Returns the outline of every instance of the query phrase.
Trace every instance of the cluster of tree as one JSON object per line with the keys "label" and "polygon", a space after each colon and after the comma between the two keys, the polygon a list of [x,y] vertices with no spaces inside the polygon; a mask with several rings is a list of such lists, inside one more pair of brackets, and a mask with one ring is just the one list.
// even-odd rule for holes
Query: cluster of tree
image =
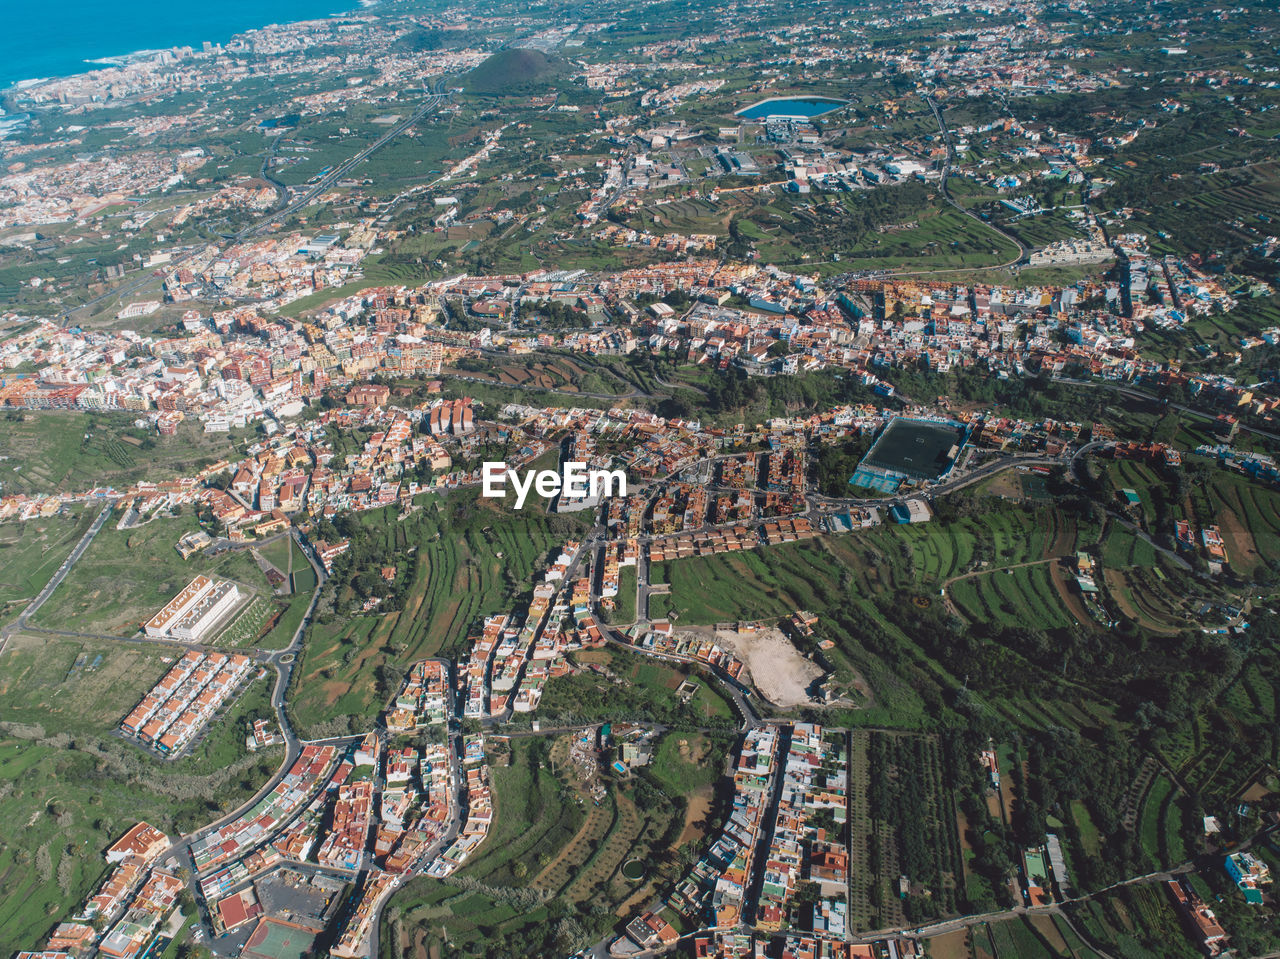
{"label": "cluster of tree", "polygon": [[[332,542],[345,539],[350,541],[349,549],[334,560],[332,574],[323,587],[333,597],[343,587],[349,588],[360,603],[372,597],[381,597],[380,611],[389,612],[402,609],[406,595],[415,578],[417,554],[410,555],[390,544],[383,534],[361,523],[352,514],[339,514],[332,520],[322,518],[317,520],[312,538]],[[382,574],[382,568],[397,566],[397,576],[390,583]]]}
{"label": "cluster of tree", "polygon": [[868,451],[873,440],[872,435],[868,434],[847,439],[837,444],[827,444],[820,447],[815,458],[816,483],[819,491],[824,495],[835,497],[842,497],[850,495],[849,481],[856,469],[858,464]]}
{"label": "cluster of tree", "polygon": [[[443,301],[446,318],[445,325],[447,329],[462,332],[477,332],[486,327],[491,326],[493,321],[470,315],[467,311],[463,302],[455,299],[447,299]],[[492,263],[476,264],[482,267],[481,272],[487,272]]]}
{"label": "cluster of tree", "polygon": [[735,719],[727,717],[708,717],[702,711],[700,694],[684,704],[674,690],[654,685],[615,684],[601,681],[594,673],[584,673],[557,679],[546,686],[541,709],[549,721],[580,722],[594,718],[623,722],[655,722],[679,729],[714,728],[729,730],[738,727]]}
{"label": "cluster of tree", "polygon": [[892,840],[896,845],[898,866],[913,884],[921,884],[930,894],[909,896],[904,907],[911,922],[921,922],[954,911],[957,905],[955,886],[944,882],[944,873],[952,873],[958,849],[958,837],[954,816],[938,817],[941,788],[935,742],[925,737],[873,734],[870,738],[868,799],[872,819],[890,825]]}
{"label": "cluster of tree", "polygon": [[796,376],[750,377],[740,367],[730,367],[727,371],[700,388],[702,392],[678,389],[658,405],[657,413],[670,417],[692,417],[710,413],[717,416],[742,415],[749,410],[761,419],[775,416],[782,416],[800,409],[813,409],[843,403],[865,402],[875,396],[870,389],[851,377],[832,371],[822,371]]}
{"label": "cluster of tree", "polygon": [[522,323],[535,325],[549,329],[587,329],[594,325],[593,319],[584,311],[572,305],[552,300],[542,300],[528,308],[522,308]]}

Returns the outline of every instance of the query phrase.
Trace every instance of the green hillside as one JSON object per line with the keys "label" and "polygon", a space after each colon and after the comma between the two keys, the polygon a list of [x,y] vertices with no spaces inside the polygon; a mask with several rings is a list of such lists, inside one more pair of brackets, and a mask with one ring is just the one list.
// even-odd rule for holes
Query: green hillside
{"label": "green hillside", "polygon": [[566,62],[560,59],[548,56],[540,51],[528,49],[506,49],[494,54],[465,76],[463,86],[470,93],[500,95],[524,94],[547,90],[552,86],[554,80],[566,72]]}

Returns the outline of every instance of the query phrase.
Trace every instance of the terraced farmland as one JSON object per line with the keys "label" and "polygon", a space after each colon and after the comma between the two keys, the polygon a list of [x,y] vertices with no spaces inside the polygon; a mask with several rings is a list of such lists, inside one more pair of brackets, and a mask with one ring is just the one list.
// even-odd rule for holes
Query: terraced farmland
{"label": "terraced farmland", "polygon": [[1034,626],[1044,629],[1070,628],[1075,622],[1064,606],[1051,580],[1047,565],[1041,564],[997,571],[954,582],[950,590],[952,598],[959,610],[970,620],[980,620],[1011,627]]}

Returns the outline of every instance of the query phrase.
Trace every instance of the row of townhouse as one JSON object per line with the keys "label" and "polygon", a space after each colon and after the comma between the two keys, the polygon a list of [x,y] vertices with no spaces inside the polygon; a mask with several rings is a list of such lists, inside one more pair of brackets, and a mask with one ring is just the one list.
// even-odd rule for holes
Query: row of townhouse
{"label": "row of townhouse", "polygon": [[667,620],[653,622],[644,627],[635,628],[623,635],[636,647],[658,655],[699,663],[721,670],[733,679],[737,680],[745,668],[743,662],[732,653],[712,641],[696,636],[676,636],[672,624]]}
{"label": "row of townhouse", "polygon": [[437,660],[425,660],[413,664],[406,677],[402,688],[386,717],[386,726],[389,733],[409,733],[423,726],[444,723],[447,713],[446,699],[450,694],[447,665]]}
{"label": "row of townhouse", "polygon": [[677,885],[668,902],[670,907],[690,921],[721,928],[735,928],[750,919],[751,906],[748,897],[757,868],[756,854],[778,771],[780,731],[774,727],[752,727],[746,734],[735,763],[733,780],[734,792],[731,812],[723,830],[696,865]]}
{"label": "row of townhouse", "polygon": [[164,755],[174,755],[180,752],[206,724],[252,671],[252,660],[243,654],[203,653],[188,651],[162,678],[134,709],[121,722],[121,731]]}
{"label": "row of townhouse", "polygon": [[169,847],[169,837],[146,822],[139,822],[106,850],[105,859],[114,867],[71,919],[58,924],[47,941],[43,953],[18,953],[23,956],[84,954],[93,949],[113,959],[133,959],[140,954],[153,937],[161,921],[174,909],[178,893],[185,885],[174,875],[153,866]]}
{"label": "row of townhouse", "polygon": [[451,875],[466,861],[487,836],[493,822],[494,808],[488,768],[483,759],[483,743],[479,742],[478,748],[468,749],[464,762],[466,797],[466,818],[458,835],[448,847],[427,866],[426,874],[434,878],[441,878]]}

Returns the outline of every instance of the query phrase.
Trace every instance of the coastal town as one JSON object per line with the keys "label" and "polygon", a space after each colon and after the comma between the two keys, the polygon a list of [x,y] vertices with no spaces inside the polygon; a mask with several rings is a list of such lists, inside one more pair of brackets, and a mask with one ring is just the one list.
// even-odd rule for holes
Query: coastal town
{"label": "coastal town", "polygon": [[1276,955],[1280,841],[1280,299],[1280,45],[1271,6],[1021,0],[673,4],[400,0],[296,20],[183,40],[175,12],[171,46],[90,60],[0,89],[0,950],[19,959],[657,959],[1168,959]]}

